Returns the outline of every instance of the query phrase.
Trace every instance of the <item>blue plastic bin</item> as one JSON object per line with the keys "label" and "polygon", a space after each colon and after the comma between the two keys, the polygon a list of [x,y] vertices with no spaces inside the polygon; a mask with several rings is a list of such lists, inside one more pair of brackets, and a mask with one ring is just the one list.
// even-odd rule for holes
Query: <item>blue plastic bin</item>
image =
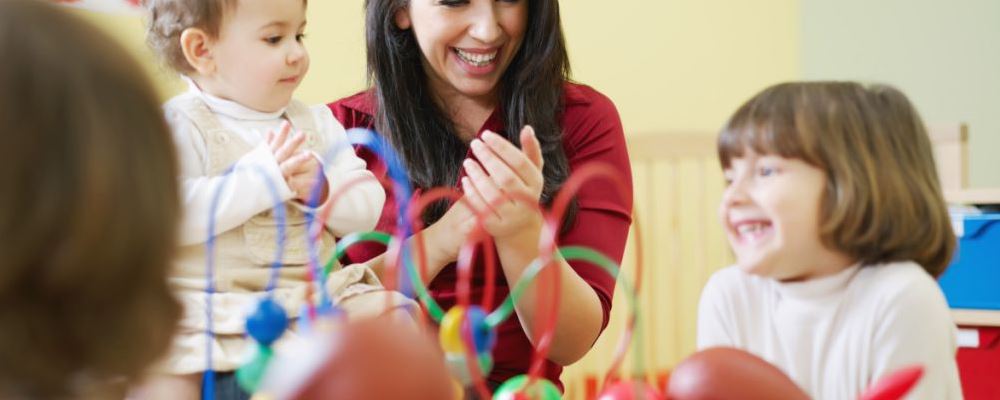
{"label": "blue plastic bin", "polygon": [[946,297],[950,307],[964,309],[985,309],[1000,310],[1000,212],[989,214],[956,216],[959,220],[955,220],[959,241],[957,250],[952,262],[946,271],[939,279],[939,283]]}

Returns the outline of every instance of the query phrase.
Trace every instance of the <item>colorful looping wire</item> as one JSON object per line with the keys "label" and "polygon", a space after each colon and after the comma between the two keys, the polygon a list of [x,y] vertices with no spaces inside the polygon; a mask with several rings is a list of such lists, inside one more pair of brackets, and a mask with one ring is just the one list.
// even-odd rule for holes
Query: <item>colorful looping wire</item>
{"label": "colorful looping wire", "polygon": [[[622,283],[629,296],[629,314],[626,327],[604,385],[613,396],[615,386],[610,380],[617,372],[628,351],[638,324],[637,292],[640,288],[642,259],[641,242],[636,244],[637,270],[634,289],[619,273],[620,265],[599,252],[580,246],[557,247],[560,223],[573,197],[587,181],[599,178],[608,180],[624,193],[627,189],[616,170],[604,165],[587,165],[576,172],[567,180],[548,213],[533,199],[523,196],[513,196],[499,201],[517,201],[530,206],[542,214],[545,222],[539,245],[540,256],[526,268],[505,299],[492,310],[492,298],[495,291],[496,268],[492,238],[484,231],[485,209],[476,213],[477,227],[462,248],[457,266],[459,278],[457,285],[458,304],[445,312],[433,298],[427,288],[425,249],[420,235],[409,241],[412,234],[423,229],[420,215],[428,205],[440,200],[465,201],[455,189],[435,188],[427,191],[411,203],[413,189],[400,159],[390,144],[374,132],[363,129],[352,129],[347,132],[348,142],[337,145],[323,156],[325,164],[352,145],[366,147],[386,165],[388,181],[382,184],[391,187],[397,207],[395,232],[360,232],[347,235],[338,241],[332,258],[320,264],[316,244],[333,207],[345,192],[363,180],[357,179],[345,183],[329,193],[329,199],[323,207],[317,207],[321,185],[315,186],[309,203],[314,211],[306,212],[310,266],[307,318],[314,319],[318,317],[311,295],[314,287],[320,291],[319,308],[330,307],[331,300],[323,284],[339,259],[343,259],[350,247],[363,243],[379,243],[390,248],[386,269],[396,282],[386,282],[386,286],[418,299],[431,319],[440,324],[440,339],[447,363],[458,381],[465,386],[472,384],[483,398],[490,398],[484,377],[492,367],[491,349],[496,345],[496,328],[515,313],[518,300],[546,269],[560,260],[587,262],[597,266]],[[554,334],[560,288],[558,279],[550,279],[552,296],[541,301],[536,326],[541,326],[529,373],[512,378],[503,384],[491,398],[497,399],[529,398],[540,399],[557,399],[561,395],[553,383],[539,377]],[[241,385],[252,393],[273,352],[269,346],[284,331],[288,317],[283,318],[284,326],[277,322],[285,311],[266,294],[248,320],[248,332],[258,343],[257,356],[240,369]],[[210,215],[207,266],[207,298],[210,335],[203,398],[213,399],[211,371],[211,296],[214,291],[213,277],[214,219],[221,184]],[[483,303],[479,306],[471,304],[472,257],[477,246],[485,251],[486,275]],[[277,249],[268,288],[269,295],[276,282],[285,243],[284,208],[278,197],[274,182],[267,182],[276,200],[274,212],[278,227]],[[643,363],[641,349],[633,349],[637,367],[641,368]]]}

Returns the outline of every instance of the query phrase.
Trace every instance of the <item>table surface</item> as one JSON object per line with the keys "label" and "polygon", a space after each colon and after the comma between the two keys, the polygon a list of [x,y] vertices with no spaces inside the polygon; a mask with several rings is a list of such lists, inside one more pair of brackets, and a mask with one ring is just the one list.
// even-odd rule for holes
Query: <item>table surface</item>
{"label": "table surface", "polygon": [[959,309],[952,309],[951,311],[953,319],[957,325],[966,326],[979,326],[1000,327],[1000,310],[981,310]]}

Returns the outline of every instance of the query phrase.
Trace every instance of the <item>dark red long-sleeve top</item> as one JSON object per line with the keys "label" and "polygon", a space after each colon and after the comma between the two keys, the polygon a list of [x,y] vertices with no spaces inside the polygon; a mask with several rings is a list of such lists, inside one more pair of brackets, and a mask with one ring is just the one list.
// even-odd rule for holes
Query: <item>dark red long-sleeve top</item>
{"label": "dark red long-sleeve top", "polygon": [[[615,185],[603,179],[592,180],[583,186],[576,197],[579,209],[574,221],[559,237],[559,246],[574,245],[590,247],[621,263],[631,219],[632,203],[632,185],[630,164],[619,114],[610,99],[590,87],[574,83],[566,83],[564,87],[564,108],[560,120],[563,131],[563,146],[572,172],[589,163],[605,163],[617,171],[626,184],[627,192],[621,193]],[[497,329],[498,341],[493,351],[494,365],[488,379],[494,386],[516,375],[526,373],[530,366],[533,348],[516,316],[512,316]],[[371,92],[362,92],[329,104],[333,114],[347,128],[373,128],[375,107]],[[602,331],[608,322],[615,280],[599,267],[586,262],[570,261],[570,267],[591,286],[599,298],[603,313]],[[457,272],[454,263],[445,267],[428,286],[431,294],[445,311],[456,303]],[[384,252],[384,245],[360,244],[347,253],[351,262],[364,262]],[[396,213],[396,204],[390,193],[376,230],[392,233]],[[485,264],[482,257],[475,257],[472,298],[475,302],[483,296]],[[359,153],[376,176],[384,176],[386,172],[383,164],[364,148]],[[498,271],[494,307],[508,295],[509,288],[502,272]],[[505,129],[502,118],[494,111],[480,130],[499,132]],[[546,360],[544,376],[561,387],[559,379],[562,367]]]}

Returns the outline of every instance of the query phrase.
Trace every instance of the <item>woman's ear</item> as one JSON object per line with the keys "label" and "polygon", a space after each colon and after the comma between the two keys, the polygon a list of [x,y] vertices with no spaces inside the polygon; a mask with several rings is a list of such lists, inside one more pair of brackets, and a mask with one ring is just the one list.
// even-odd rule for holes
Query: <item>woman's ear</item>
{"label": "woman's ear", "polygon": [[396,25],[398,29],[403,30],[409,30],[412,26],[412,22],[410,18],[409,11],[409,7],[402,7],[395,12],[394,20]]}
{"label": "woman's ear", "polygon": [[181,33],[180,40],[181,48],[184,56],[189,65],[200,75],[208,75],[215,71],[216,65],[213,58],[212,49],[213,43],[210,36],[203,30],[198,28],[187,28]]}

